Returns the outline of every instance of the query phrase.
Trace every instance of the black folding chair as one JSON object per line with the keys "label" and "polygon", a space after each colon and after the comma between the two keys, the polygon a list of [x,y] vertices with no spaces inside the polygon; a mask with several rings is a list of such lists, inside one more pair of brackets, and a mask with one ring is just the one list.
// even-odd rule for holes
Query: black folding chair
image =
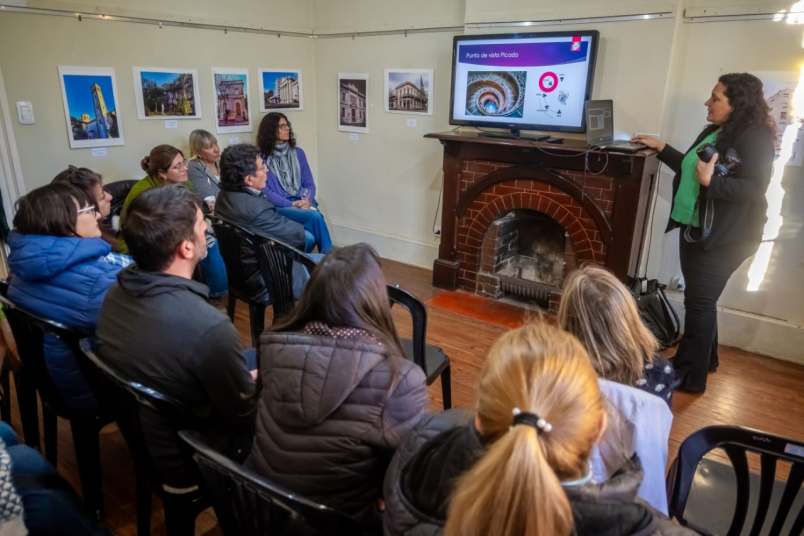
{"label": "black folding chair", "polygon": [[[804,443],[772,435],[744,427],[719,425],[702,428],[685,439],[680,448],[667,479],[670,515],[683,524],[703,534],[710,534],[715,531],[722,533],[723,528],[714,526],[720,513],[728,515],[728,496],[736,494],[736,502],[727,532],[728,535],[739,535],[743,530],[748,514],[750,501],[756,504],[749,534],[790,535],[804,533],[804,493],[799,494],[804,480]],[[731,472],[728,465],[704,458],[705,453],[717,448],[723,449],[731,462]],[[747,452],[759,454],[761,469],[759,475],[749,473]],[[777,464],[780,460],[790,463],[790,471],[786,481],[776,479]],[[693,492],[693,502],[688,503],[693,487],[693,480],[697,483]],[[772,520],[770,528],[764,527],[767,518]],[[753,493],[751,488],[758,484],[759,493]],[[694,510],[698,510],[698,515],[692,515]]]}
{"label": "black folding chair", "polygon": [[210,216],[224,263],[226,267],[229,287],[228,294],[227,312],[233,323],[237,299],[247,304],[249,308],[250,329],[253,346],[258,346],[259,337],[264,329],[266,308],[271,303],[271,299],[265,287],[265,283],[259,280],[259,267],[243,260],[248,259],[257,259],[258,238],[238,225],[218,216]]}
{"label": "black folding chair", "polygon": [[112,196],[111,209],[108,219],[110,221],[113,216],[120,215],[125,200],[134,184],[136,184],[137,180],[121,180],[119,181],[111,182],[104,185],[104,190]]}
{"label": "black folding chair", "polygon": [[193,455],[211,499],[220,525],[226,536],[255,536],[267,534],[298,535],[322,535],[347,536],[370,534],[351,517],[334,509],[304,498],[275,484],[210,448],[196,432],[182,431],[178,434],[195,451]]}
{"label": "black folding chair", "polygon": [[[152,388],[135,381],[129,381],[94,353],[91,340],[85,338],[79,342],[86,368],[90,370],[91,382],[103,399],[113,404],[118,424],[133,460],[136,474],[137,532],[139,536],[150,535],[151,507],[151,495],[153,491],[163,500],[166,530],[169,536],[190,536],[194,534],[196,516],[209,506],[199,486],[184,490],[166,489],[146,444],[141,421],[142,412],[151,411],[175,424],[176,430],[195,423],[195,416],[179,402]],[[187,451],[187,461],[191,463],[191,453]],[[176,435],[177,446],[183,445]]]}
{"label": "black folding chair", "polygon": [[291,312],[295,304],[294,287],[294,276],[300,276],[299,271],[294,271],[294,263],[298,263],[310,272],[314,270],[317,264],[313,259],[297,249],[281,241],[271,238],[261,238],[258,244],[258,260],[263,279],[268,281],[275,321]]}
{"label": "black folding chair", "polygon": [[427,314],[425,305],[417,298],[397,285],[388,285],[388,295],[392,304],[400,304],[410,313],[412,321],[413,335],[412,339],[401,339],[403,349],[408,357],[412,356],[414,362],[421,367],[425,373],[428,385],[432,384],[440,376],[442,389],[443,409],[451,409],[451,370],[449,358],[440,347],[426,344]]}
{"label": "black folding chair", "polygon": [[112,415],[100,404],[98,410],[83,410],[70,407],[53,381],[47,367],[43,344],[46,335],[54,336],[72,350],[77,359],[80,354],[79,341],[85,334],[64,325],[36,315],[20,308],[4,296],[0,296],[3,306],[14,336],[23,366],[15,377],[24,436],[28,445],[40,450],[39,419],[37,392],[42,402],[42,417],[44,428],[45,456],[53,466],[57,468],[58,451],[57,417],[66,418],[70,423],[84,502],[87,508],[99,519],[103,506],[99,435],[100,430],[113,421]]}

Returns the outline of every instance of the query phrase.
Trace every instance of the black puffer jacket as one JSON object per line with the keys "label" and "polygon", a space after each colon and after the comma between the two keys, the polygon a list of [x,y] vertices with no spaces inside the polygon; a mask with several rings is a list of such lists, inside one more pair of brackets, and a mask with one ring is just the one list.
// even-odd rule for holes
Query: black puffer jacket
{"label": "black puffer jacket", "polygon": [[294,333],[265,333],[261,338],[261,369],[263,389],[258,407],[255,443],[247,465],[303,496],[354,514],[374,505],[381,494],[383,476],[393,452],[420,419],[427,402],[425,376],[419,367],[404,358],[388,353],[386,348],[376,343]]}
{"label": "black puffer jacket", "polygon": [[[435,536],[441,534],[446,518],[449,498],[456,480],[484,454],[485,448],[472,423],[472,415],[462,410],[452,410],[423,419],[397,451],[388,469],[384,485],[386,509],[383,522],[385,536]],[[572,505],[574,524],[573,535],[634,536],[681,536],[695,533],[668,520],[646,505],[636,500],[636,494],[643,475],[639,461],[636,457],[602,485],[590,484],[575,488],[564,488]]]}

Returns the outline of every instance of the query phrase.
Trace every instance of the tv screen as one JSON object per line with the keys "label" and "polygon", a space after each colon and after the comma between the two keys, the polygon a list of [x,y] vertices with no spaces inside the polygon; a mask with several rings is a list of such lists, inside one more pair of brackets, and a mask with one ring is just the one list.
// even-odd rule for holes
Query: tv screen
{"label": "tv screen", "polygon": [[599,33],[596,30],[517,34],[455,36],[454,40],[450,124],[461,125],[572,132],[585,132],[584,102],[590,98]]}

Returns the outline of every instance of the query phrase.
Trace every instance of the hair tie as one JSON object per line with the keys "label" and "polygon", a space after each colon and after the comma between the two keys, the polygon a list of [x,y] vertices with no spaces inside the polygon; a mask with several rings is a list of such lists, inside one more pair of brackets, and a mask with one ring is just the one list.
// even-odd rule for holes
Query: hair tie
{"label": "hair tie", "polygon": [[523,412],[519,407],[514,407],[512,411],[513,417],[512,426],[514,426],[522,424],[530,426],[547,433],[552,432],[552,425],[538,414],[530,412]]}

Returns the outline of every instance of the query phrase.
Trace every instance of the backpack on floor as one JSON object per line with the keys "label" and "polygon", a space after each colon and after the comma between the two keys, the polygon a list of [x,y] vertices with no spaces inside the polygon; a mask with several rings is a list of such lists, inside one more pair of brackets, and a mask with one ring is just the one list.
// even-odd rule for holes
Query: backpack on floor
{"label": "backpack on floor", "polygon": [[631,288],[632,292],[635,298],[643,322],[654,335],[659,343],[662,349],[666,348],[675,344],[680,340],[680,322],[677,314],[669,302],[664,291],[666,287],[655,279],[637,278]]}

